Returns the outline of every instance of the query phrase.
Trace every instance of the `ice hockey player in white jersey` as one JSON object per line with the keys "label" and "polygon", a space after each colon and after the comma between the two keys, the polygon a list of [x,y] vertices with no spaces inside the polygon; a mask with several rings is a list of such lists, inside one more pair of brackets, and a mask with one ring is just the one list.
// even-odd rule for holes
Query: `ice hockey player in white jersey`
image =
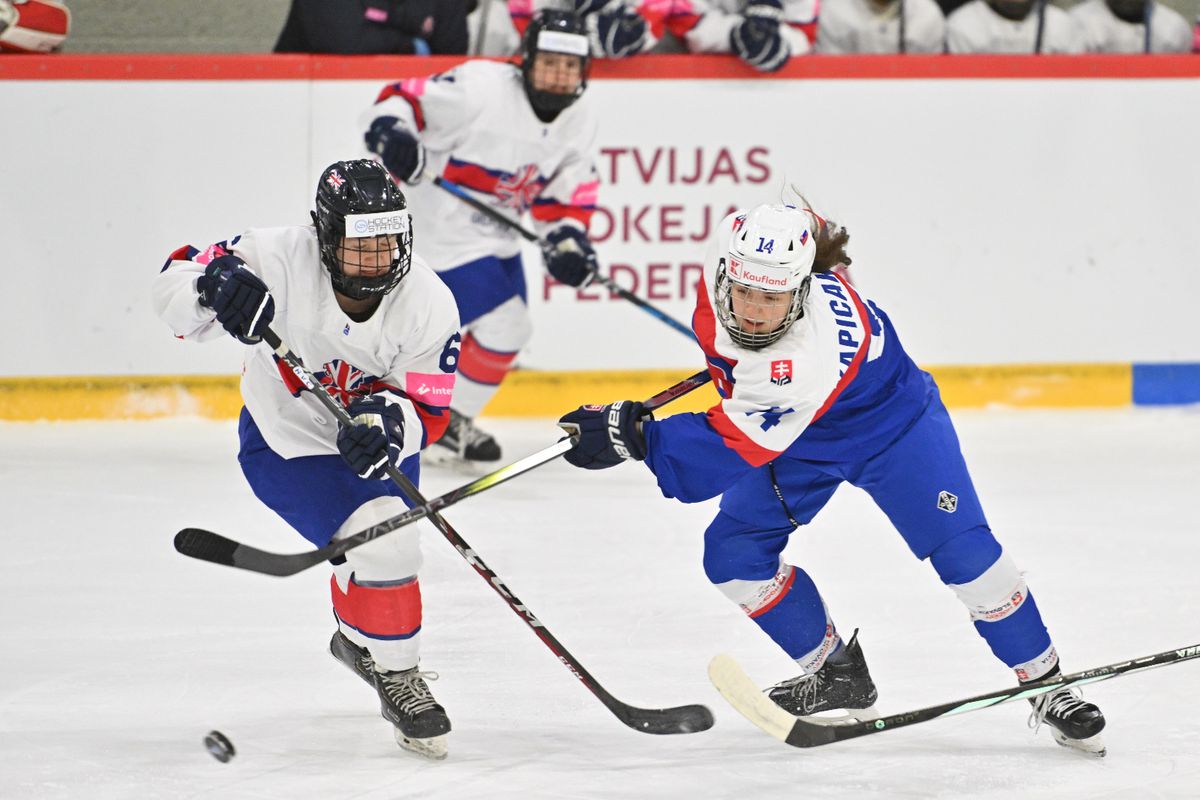
{"label": "ice hockey player in white jersey", "polygon": [[[404,511],[408,505],[386,471],[395,466],[414,483],[419,482],[419,451],[440,436],[446,427],[460,337],[454,299],[435,273],[413,254],[410,219],[403,194],[377,162],[360,160],[334,163],[319,177],[313,226],[258,228],[201,249],[186,245],[173,253],[152,285],[156,310],[179,339],[204,341],[229,335],[248,345],[240,384],[245,405],[239,420],[239,463],[255,495],[318,548]],[[330,586],[337,629],[330,643],[331,653],[372,686],[401,746],[431,757],[444,757],[450,722],[425,682],[437,675],[418,670],[423,609],[418,574],[422,559],[416,525],[352,550],[335,561]],[[347,408],[355,423],[343,428],[267,346],[256,346],[268,325]]]}
{"label": "ice hockey player in white jersey", "polygon": [[593,154],[599,125],[585,93],[589,61],[587,36],[578,18],[563,11],[544,11],[526,28],[521,65],[476,60],[432,77],[402,81],[385,87],[363,119],[366,145],[397,181],[409,183],[422,255],[452,291],[457,302],[464,335],[449,429],[438,444],[468,462],[491,462],[501,457],[499,444],[472,421],[493,396],[532,333],[519,237],[511,228],[488,217],[422,177],[429,173],[462,187],[513,220],[528,212],[542,241],[545,266],[552,277],[569,286],[586,286],[596,274],[597,260],[586,230],[597,203],[598,177]]}
{"label": "ice hockey player in white jersey", "polygon": [[1185,18],[1174,9],[1153,0],[1085,0],[1069,9],[1069,14],[1081,29],[1086,51],[1098,53],[1189,53],[1192,48],[1192,31]]}
{"label": "ice hockey player in white jersey", "polygon": [[943,53],[945,46],[945,19],[940,7],[934,0],[824,0],[821,5],[815,52],[822,54],[885,54],[908,53]]}
{"label": "ice hockey player in white jersey", "polygon": [[952,12],[947,19],[946,45],[948,53],[1037,54],[1073,54],[1085,52],[1082,33],[1075,21],[1062,9],[1043,0],[971,0]]}
{"label": "ice hockey player in white jersey", "polygon": [[[784,205],[763,205],[727,216],[709,244],[692,325],[721,399],[707,414],[681,414],[655,421],[634,401],[582,407],[559,420],[576,442],[565,458],[579,468],[602,469],[630,460],[644,461],[665,496],[693,503],[721,495],[718,514],[704,534],[704,569],[709,579],[798,664],[800,675],[770,688],[768,697],[784,709],[799,716],[840,709],[870,719],[877,694],[856,635],[845,641],[810,576],[781,557],[791,534],[814,518],[843,482],[864,489],[892,522],[915,557],[928,562],[965,605],[976,628],[994,654],[1025,682],[1058,674],[1058,656],[1035,601],[1011,554],[993,537],[975,491],[952,424],[932,377],[912,363],[885,312],[831,269],[846,262],[847,231],[808,210]],[[1031,719],[1050,726],[1058,743],[1103,755],[1101,711],[1069,689],[1038,697]]]}

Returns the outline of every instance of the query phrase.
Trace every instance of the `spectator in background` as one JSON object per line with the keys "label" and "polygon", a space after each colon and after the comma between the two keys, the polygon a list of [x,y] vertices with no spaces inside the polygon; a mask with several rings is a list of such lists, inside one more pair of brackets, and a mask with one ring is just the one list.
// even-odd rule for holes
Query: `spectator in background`
{"label": "spectator in background", "polygon": [[816,30],[818,0],[508,0],[516,30],[523,31],[532,13],[546,7],[573,10],[583,16],[592,40],[592,54],[601,57],[617,57],[650,51],[667,52],[683,50],[694,53],[732,53],[759,71],[772,72],[782,68],[791,56],[809,53]]}
{"label": "spectator in background", "polygon": [[60,51],[70,29],[70,13],[67,7],[59,3],[46,0],[0,0],[0,53],[47,53]]}
{"label": "spectator in background", "polygon": [[986,53],[1005,54],[1084,53],[1083,35],[1075,21],[1063,9],[1050,5],[1043,0],[971,0],[950,14],[947,20],[947,51],[951,53]]}
{"label": "spectator in background", "polygon": [[912,53],[942,53],[945,46],[945,17],[935,0],[827,0],[822,4],[815,51],[822,54],[868,53],[873,54]]}
{"label": "spectator in background", "polygon": [[466,18],[475,0],[293,0],[288,15],[274,50],[280,53],[381,54],[466,54],[468,45]]}
{"label": "spectator in background", "polygon": [[1185,18],[1173,9],[1152,0],[1085,0],[1068,11],[1082,32],[1086,51],[1100,53],[1186,53],[1191,51],[1193,35]]}

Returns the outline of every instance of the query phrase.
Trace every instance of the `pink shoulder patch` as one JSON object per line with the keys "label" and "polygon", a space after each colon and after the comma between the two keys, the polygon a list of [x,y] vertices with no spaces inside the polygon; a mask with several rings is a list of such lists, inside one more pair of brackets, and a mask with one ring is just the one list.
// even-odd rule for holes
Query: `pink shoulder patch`
{"label": "pink shoulder patch", "polygon": [[218,244],[210,245],[210,246],[202,252],[193,257],[191,260],[201,265],[207,266],[213,260],[221,256],[228,255],[228,252]]}
{"label": "pink shoulder patch", "polygon": [[599,182],[592,182],[581,184],[575,189],[570,201],[571,205],[587,207],[595,205],[598,198],[598,192]]}
{"label": "pink shoulder patch", "polygon": [[405,393],[410,397],[422,403],[433,406],[442,407],[449,406],[455,379],[455,374],[433,374],[408,372],[406,376]]}

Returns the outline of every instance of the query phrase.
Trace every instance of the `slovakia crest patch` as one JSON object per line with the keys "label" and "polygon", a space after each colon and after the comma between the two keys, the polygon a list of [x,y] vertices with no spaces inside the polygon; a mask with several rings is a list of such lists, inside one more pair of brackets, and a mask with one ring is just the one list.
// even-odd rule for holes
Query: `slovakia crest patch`
{"label": "slovakia crest patch", "polygon": [[772,361],[770,369],[770,382],[775,385],[780,386],[786,386],[792,382],[792,360],[788,359]]}

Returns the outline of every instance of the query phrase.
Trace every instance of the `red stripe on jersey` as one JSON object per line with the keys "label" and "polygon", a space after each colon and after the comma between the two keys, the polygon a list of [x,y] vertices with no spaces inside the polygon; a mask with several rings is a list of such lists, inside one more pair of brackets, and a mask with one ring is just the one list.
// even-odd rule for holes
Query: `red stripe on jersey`
{"label": "red stripe on jersey", "polygon": [[530,214],[534,219],[547,222],[551,222],[569,218],[579,221],[586,227],[590,225],[590,220],[594,212],[593,208],[560,204],[550,201],[544,201],[538,200],[530,209]]}
{"label": "red stripe on jersey", "polygon": [[518,352],[504,352],[491,350],[479,344],[472,334],[468,333],[462,344],[458,365],[458,373],[464,377],[477,383],[491,385],[499,385],[510,370]]}
{"label": "red stripe on jersey", "polygon": [[387,85],[380,93],[374,103],[378,104],[392,97],[399,97],[409,104],[413,112],[418,132],[423,131],[426,125],[422,106],[418,98],[403,87],[403,83],[398,82]]}
{"label": "red stripe on jersey", "polygon": [[380,586],[364,586],[356,583],[352,574],[347,591],[343,593],[335,577],[331,577],[331,591],[334,610],[339,619],[363,633],[374,638],[408,638],[421,628],[422,615],[422,601],[419,582],[415,576],[405,582]]}
{"label": "red stripe on jersey", "polygon": [[792,28],[800,31],[807,39],[810,45],[815,45],[818,26],[818,21],[815,19],[811,21],[802,23],[795,23],[791,22],[787,23]]}
{"label": "red stripe on jersey", "polygon": [[831,273],[845,288],[852,300],[857,311],[862,331],[862,341],[850,364],[825,402],[814,415],[809,424],[817,421],[834,403],[841,393],[851,382],[854,378],[869,349],[871,338],[870,318],[860,297],[845,279],[836,273]]}
{"label": "red stripe on jersey", "polygon": [[778,590],[776,594],[764,605],[749,613],[750,618],[758,617],[768,612],[778,604],[790,591],[794,583],[796,572],[794,567],[788,567],[788,576],[782,586]]}
{"label": "red stripe on jersey", "polygon": [[753,441],[747,434],[737,427],[724,411],[719,403],[707,412],[707,421],[721,436],[725,445],[734,451],[752,466],[759,467],[778,457],[782,451],[773,451],[762,446]]}
{"label": "red stripe on jersey", "polygon": [[423,425],[425,433],[425,446],[431,445],[442,437],[447,429],[450,417],[446,409],[432,406],[413,400],[414,407]]}
{"label": "red stripe on jersey", "polygon": [[446,180],[467,188],[490,194],[494,194],[499,177],[481,166],[451,159],[443,170],[442,177]]}

